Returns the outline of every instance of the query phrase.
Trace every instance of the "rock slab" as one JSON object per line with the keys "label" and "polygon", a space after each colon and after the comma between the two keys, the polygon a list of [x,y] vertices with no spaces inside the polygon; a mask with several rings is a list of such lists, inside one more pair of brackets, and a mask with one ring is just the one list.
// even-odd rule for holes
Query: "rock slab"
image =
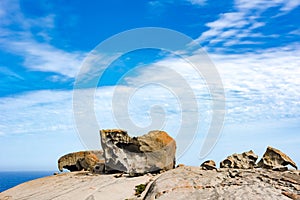
{"label": "rock slab", "polygon": [[288,156],[284,153],[277,149],[269,146],[264,154],[262,158],[258,163],[257,166],[261,168],[273,169],[275,170],[279,169],[279,171],[287,168],[284,168],[285,166],[290,165],[296,169],[297,169],[296,163]]}
{"label": "rock slab", "polygon": [[255,167],[255,163],[258,158],[258,157],[251,149],[250,151],[242,153],[243,154],[236,154],[236,153],[228,157],[220,163],[220,167],[223,168],[228,168],[247,169],[251,169]]}
{"label": "rock slab", "polygon": [[41,178],[27,182],[0,193],[0,200],[118,200],[131,199],[135,197],[135,186],[141,184],[147,183],[152,176],[147,175],[136,177],[125,177],[115,178],[113,174],[92,174],[88,172],[70,172],[68,173],[62,173],[58,175]]}
{"label": "rock slab", "polygon": [[168,171],[162,174],[152,182],[145,194],[144,200],[164,200],[175,199],[179,200],[194,199],[220,199],[224,200],[241,199],[279,200],[289,200],[291,196],[295,199],[300,197],[298,188],[300,179],[299,173],[290,171],[286,172],[277,172],[264,169],[233,169],[225,168],[217,170],[203,170],[200,168],[185,166]]}
{"label": "rock slab", "polygon": [[150,172],[156,172],[162,170],[174,169],[175,163],[176,143],[174,139],[169,136],[166,132],[162,131],[150,131],[149,133],[142,136],[132,138],[128,135],[126,131],[116,129],[110,130],[100,130],[101,144],[104,152],[105,164],[105,168],[106,172],[121,171],[133,176],[139,174],[144,174]]}

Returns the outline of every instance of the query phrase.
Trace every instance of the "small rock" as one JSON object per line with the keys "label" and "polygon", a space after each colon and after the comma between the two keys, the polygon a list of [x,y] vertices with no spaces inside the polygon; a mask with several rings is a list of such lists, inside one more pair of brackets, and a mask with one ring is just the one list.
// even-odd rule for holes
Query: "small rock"
{"label": "small rock", "polygon": [[288,169],[288,167],[284,166],[276,166],[272,168],[272,170],[277,171],[284,172],[282,171],[287,171]]}
{"label": "small rock", "polygon": [[113,176],[116,178],[119,178],[123,176],[123,173],[120,173]]}
{"label": "small rock", "polygon": [[251,149],[250,151],[242,153],[243,154],[234,154],[228,157],[220,163],[220,167],[223,168],[228,168],[247,169],[251,169],[255,167],[255,163],[258,157]]}
{"label": "small rock", "polygon": [[184,167],[186,165],[182,164],[178,164],[176,167],[176,168],[180,167]]}
{"label": "small rock", "polygon": [[104,173],[105,169],[105,161],[103,160],[102,162],[98,162],[93,168],[93,173],[98,174],[100,174]]}
{"label": "small rock", "polygon": [[229,173],[229,177],[232,178],[239,177],[240,176],[240,172],[237,170],[229,170],[228,173]]}
{"label": "small rock", "polygon": [[300,191],[300,185],[294,184],[293,185],[294,189],[298,191]]}
{"label": "small rock", "polygon": [[203,169],[206,170],[212,170],[216,169],[216,165],[214,161],[213,160],[209,160],[204,162],[199,166]]}
{"label": "small rock", "polygon": [[289,157],[285,154],[279,150],[269,146],[264,154],[262,159],[258,162],[257,166],[261,168],[272,169],[275,167],[290,165],[296,169],[297,169],[297,167],[294,161]]}
{"label": "small rock", "polygon": [[58,175],[59,173],[58,172],[54,172],[53,175]]}
{"label": "small rock", "polygon": [[282,194],[294,200],[300,200],[300,195],[294,194],[295,193],[285,192],[286,191],[282,192]]}

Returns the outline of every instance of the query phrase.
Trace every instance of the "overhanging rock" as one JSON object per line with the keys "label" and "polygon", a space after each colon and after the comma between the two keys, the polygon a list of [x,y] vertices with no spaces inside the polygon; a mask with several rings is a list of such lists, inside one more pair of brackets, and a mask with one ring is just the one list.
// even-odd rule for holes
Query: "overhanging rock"
{"label": "overhanging rock", "polygon": [[174,168],[175,164],[176,143],[174,139],[167,134],[166,132],[162,131],[150,131],[149,133],[139,137],[132,137],[128,136],[127,132],[122,130],[116,129],[108,130],[100,130],[101,144],[104,152],[105,164],[105,168],[106,172],[120,171],[127,173],[131,175],[144,174],[150,172],[156,172],[162,170],[168,170]]}

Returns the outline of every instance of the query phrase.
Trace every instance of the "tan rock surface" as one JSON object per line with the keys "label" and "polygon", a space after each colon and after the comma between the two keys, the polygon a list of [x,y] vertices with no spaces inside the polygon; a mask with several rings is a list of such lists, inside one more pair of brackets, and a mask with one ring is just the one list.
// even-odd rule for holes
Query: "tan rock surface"
{"label": "tan rock surface", "polygon": [[290,165],[296,169],[297,169],[296,163],[288,156],[279,150],[275,148],[269,146],[264,154],[262,159],[261,159],[257,165],[259,167],[263,168],[272,169],[274,168],[275,170],[279,168],[279,169],[287,165]]}
{"label": "tan rock surface", "polygon": [[114,175],[104,175],[90,174],[87,172],[70,172],[38,179],[24,183],[1,193],[0,194],[0,200],[71,200],[123,200],[126,198],[131,198],[135,197],[135,186],[143,183],[147,183],[151,177],[147,175],[136,177],[127,178],[125,177],[115,178]]}
{"label": "tan rock surface", "polygon": [[76,152],[67,154],[63,156],[58,159],[58,167],[60,171],[63,171],[63,168],[67,169],[71,171],[79,171],[83,169],[86,170],[93,171],[93,169],[95,165],[100,163],[104,163],[103,151],[79,151],[81,152]]}

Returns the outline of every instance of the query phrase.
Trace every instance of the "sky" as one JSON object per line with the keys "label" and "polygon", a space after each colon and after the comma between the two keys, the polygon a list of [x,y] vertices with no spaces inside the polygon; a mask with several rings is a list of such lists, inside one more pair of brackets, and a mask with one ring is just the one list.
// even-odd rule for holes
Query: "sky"
{"label": "sky", "polygon": [[[155,1],[133,0],[129,1],[115,0],[108,1],[52,0],[1,0],[0,5],[0,147],[1,171],[22,170],[57,170],[57,159],[66,153],[93,148],[100,148],[98,129],[115,128],[127,129],[131,135],[142,135],[147,128],[165,130],[178,141],[180,151],[177,162],[197,166],[205,160],[212,159],[218,163],[229,155],[246,151],[251,149],[261,157],[268,145],[282,150],[300,166],[299,144],[300,118],[300,20],[300,0],[255,0],[251,1],[239,0],[220,1],[200,0],[173,0]],[[84,66],[92,67],[89,62],[97,48],[117,34],[143,27],[158,27],[184,34],[193,40],[196,45],[192,52],[168,52],[162,49],[138,49],[115,57],[100,77],[96,69],[95,73],[98,83],[93,87],[88,84],[81,88],[76,88],[76,83],[83,71]],[[209,153],[201,157],[200,152],[206,138],[212,137],[208,134],[213,112],[213,95],[209,89],[209,84],[205,77],[197,74],[187,59],[202,64],[195,56],[204,50],[219,74],[225,96],[224,103],[225,120],[220,122],[222,129]],[[77,108],[84,108],[92,105],[98,124],[92,123],[88,115],[80,115]],[[77,90],[81,95],[82,106],[77,105],[73,95]],[[82,125],[94,125],[86,132],[82,132],[78,127]],[[96,57],[102,62],[106,61],[106,51]],[[186,132],[185,139],[178,137],[180,130]],[[135,43],[134,39],[119,44],[120,48],[128,43]],[[188,146],[180,148],[181,142],[186,139]],[[132,122],[138,129],[129,130]],[[184,96],[191,90],[194,96]],[[87,98],[93,93],[93,101]],[[151,35],[145,35],[144,39],[151,38]]]}

